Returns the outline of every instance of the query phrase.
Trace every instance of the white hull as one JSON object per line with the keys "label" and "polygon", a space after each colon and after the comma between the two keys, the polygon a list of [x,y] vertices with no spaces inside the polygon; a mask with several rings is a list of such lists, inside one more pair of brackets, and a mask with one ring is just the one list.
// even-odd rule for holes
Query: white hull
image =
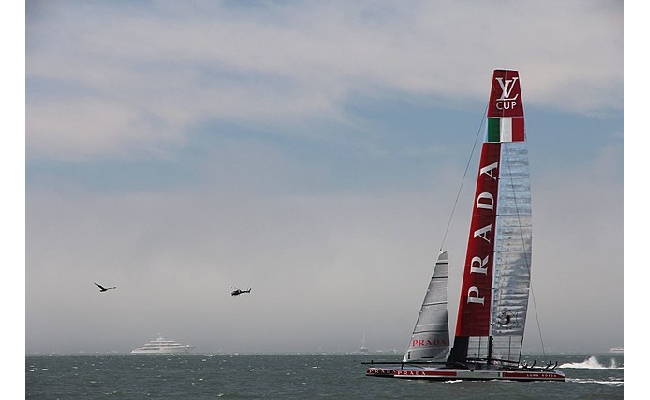
{"label": "white hull", "polygon": [[184,346],[181,348],[168,348],[152,349],[140,348],[132,350],[130,354],[190,354],[193,350],[195,346]]}

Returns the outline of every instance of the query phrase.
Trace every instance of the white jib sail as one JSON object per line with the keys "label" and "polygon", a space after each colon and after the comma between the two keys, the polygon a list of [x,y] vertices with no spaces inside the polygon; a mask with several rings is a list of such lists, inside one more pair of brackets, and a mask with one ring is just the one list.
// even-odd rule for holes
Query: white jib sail
{"label": "white jib sail", "polygon": [[403,359],[405,362],[412,361],[446,361],[449,345],[447,288],[448,284],[448,257],[447,252],[443,251],[439,255],[434,268],[433,274],[420,310],[415,328]]}

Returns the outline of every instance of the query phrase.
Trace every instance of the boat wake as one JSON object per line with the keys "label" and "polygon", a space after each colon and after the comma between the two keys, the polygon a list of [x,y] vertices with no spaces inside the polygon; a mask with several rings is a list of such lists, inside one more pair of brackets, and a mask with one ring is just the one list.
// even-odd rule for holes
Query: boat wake
{"label": "boat wake", "polygon": [[581,383],[585,383],[589,384],[589,383],[598,385],[615,386],[625,386],[625,382],[624,382],[620,380],[614,380],[608,381],[589,379],[579,379],[567,378],[566,382]]}
{"label": "boat wake", "polygon": [[605,380],[583,379],[581,379],[567,378],[566,381],[581,384],[595,384],[611,386],[624,386],[624,381],[619,379]]}
{"label": "boat wake", "polygon": [[571,363],[565,363],[559,366],[559,368],[564,369],[624,369],[623,365],[619,365],[614,358],[610,358],[609,363],[606,365],[601,364],[595,356],[590,356],[590,357],[581,362]]}

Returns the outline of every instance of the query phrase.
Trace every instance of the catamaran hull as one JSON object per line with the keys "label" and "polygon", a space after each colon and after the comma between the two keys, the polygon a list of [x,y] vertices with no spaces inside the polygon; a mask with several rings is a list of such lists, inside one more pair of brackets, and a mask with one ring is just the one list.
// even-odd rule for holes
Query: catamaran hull
{"label": "catamaran hull", "polygon": [[556,381],[565,382],[565,374],[561,371],[509,370],[471,370],[447,369],[407,368],[409,369],[372,367],[367,369],[366,376],[419,380],[440,381],[451,381],[455,380],[472,381],[488,381],[497,380],[526,382],[537,381]]}

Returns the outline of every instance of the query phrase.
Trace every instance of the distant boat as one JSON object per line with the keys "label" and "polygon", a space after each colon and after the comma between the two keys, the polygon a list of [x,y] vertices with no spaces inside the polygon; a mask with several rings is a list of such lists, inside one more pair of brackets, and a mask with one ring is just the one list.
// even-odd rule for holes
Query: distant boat
{"label": "distant boat", "polygon": [[522,359],[522,348],[530,290],[532,246],[532,215],[528,152],[525,134],[519,72],[514,70],[493,70],[485,137],[482,146],[476,181],[476,190],[472,208],[472,216],[463,271],[461,292],[453,346],[450,342],[447,301],[449,262],[447,251],[441,249],[410,340],[402,361],[392,362],[370,362],[366,376],[439,381],[457,380],[480,381],[565,381],[565,373],[555,369],[558,362],[528,365]]}
{"label": "distant boat", "polygon": [[611,349],[610,347],[609,353],[624,353],[624,347],[612,347]]}
{"label": "distant boat", "polygon": [[362,338],[362,343],[360,348],[359,351],[359,352],[363,354],[367,354],[368,352],[368,348],[366,347],[365,336],[365,331]]}
{"label": "distant boat", "polygon": [[144,346],[137,348],[131,351],[132,354],[188,354],[192,352],[196,346],[192,345],[182,345],[174,341],[166,339],[162,337],[158,337],[158,338],[145,344]]}

